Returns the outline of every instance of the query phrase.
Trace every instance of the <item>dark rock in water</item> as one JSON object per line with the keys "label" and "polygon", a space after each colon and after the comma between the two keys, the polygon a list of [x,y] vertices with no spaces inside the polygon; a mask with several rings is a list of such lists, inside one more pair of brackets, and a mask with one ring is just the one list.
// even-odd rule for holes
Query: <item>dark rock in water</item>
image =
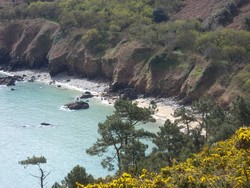
{"label": "dark rock in water", "polygon": [[61,85],[57,85],[57,88],[61,88]]}
{"label": "dark rock in water", "polygon": [[65,82],[70,82],[70,79],[66,79],[68,80],[65,80]]}
{"label": "dark rock in water", "polygon": [[23,77],[22,76],[14,75],[13,78],[17,81],[23,81]]}
{"label": "dark rock in water", "polygon": [[49,85],[55,84],[55,83],[54,79],[53,81],[51,81],[50,80]]}
{"label": "dark rock in water", "polygon": [[87,109],[89,108],[89,104],[83,101],[77,101],[75,102],[66,104],[65,106],[70,109],[72,110]]}
{"label": "dark rock in water", "polygon": [[6,77],[1,77],[0,80],[0,85],[13,86],[14,86],[16,81],[23,81],[23,77],[19,76],[4,76]]}
{"label": "dark rock in water", "polygon": [[134,100],[138,98],[138,94],[135,89],[131,88],[126,88],[124,89],[119,92],[119,94],[120,98],[126,100]]}
{"label": "dark rock in water", "polygon": [[83,98],[87,99],[85,98],[91,98],[95,95],[91,94],[91,92],[86,91],[86,92],[82,94],[83,95],[79,97],[82,99],[85,99]]}
{"label": "dark rock in water", "polygon": [[11,91],[14,91],[16,89],[12,88],[11,87]]}
{"label": "dark rock in water", "polygon": [[12,86],[16,84],[15,83],[16,79],[15,78],[11,76],[6,76],[8,77],[4,77],[0,78],[0,85]]}
{"label": "dark rock in water", "polygon": [[42,124],[41,122],[41,125],[46,126],[52,126],[50,125],[52,124],[48,123],[43,122]]}

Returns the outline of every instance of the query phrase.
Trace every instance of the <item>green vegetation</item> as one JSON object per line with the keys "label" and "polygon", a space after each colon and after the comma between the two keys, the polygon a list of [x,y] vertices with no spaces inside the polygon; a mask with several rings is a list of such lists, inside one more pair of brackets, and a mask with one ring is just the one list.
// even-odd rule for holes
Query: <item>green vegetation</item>
{"label": "green vegetation", "polygon": [[152,108],[142,108],[138,107],[136,103],[132,103],[131,101],[123,100],[117,100],[115,103],[115,110],[113,115],[107,117],[107,120],[103,123],[99,123],[98,127],[98,132],[102,138],[99,138],[93,146],[86,150],[87,153],[91,155],[102,155],[107,152],[110,147],[115,151],[114,156],[108,156],[103,160],[102,165],[104,168],[108,168],[108,170],[115,170],[114,161],[115,159],[117,164],[118,169],[118,173],[126,171],[130,171],[134,173],[134,174],[138,173],[138,164],[145,156],[145,152],[148,146],[139,141],[144,138],[150,138],[154,136],[153,134],[143,130],[144,129],[136,129],[135,127],[138,123],[142,122],[146,122],[150,120],[152,112]]}
{"label": "green vegetation", "polygon": [[249,177],[250,179],[250,157],[249,153],[250,147],[250,132],[249,128],[239,128],[236,132],[230,139],[218,142],[209,147],[204,147],[200,153],[194,155],[183,162],[174,161],[172,166],[163,167],[159,173],[153,173],[145,169],[141,172],[140,176],[134,176],[128,173],[124,173],[120,176],[107,183],[100,183],[84,185],[77,182],[78,188],[96,188],[94,187],[107,188],[132,187],[163,188],[162,187],[180,188],[205,187],[250,187]]}
{"label": "green vegetation", "polygon": [[224,30],[220,30],[222,31],[219,31],[204,33],[197,37],[197,39],[195,43],[198,51],[205,56],[214,60],[226,60],[229,62],[236,63],[240,63],[245,61],[248,60],[249,56],[250,46],[248,41],[250,40],[250,33],[246,31]]}
{"label": "green vegetation", "polygon": [[250,30],[250,16],[249,16],[245,18],[245,26],[248,31]]}
{"label": "green vegetation", "polygon": [[[173,51],[177,49],[188,56],[198,53],[213,61],[220,62],[238,63],[247,62],[249,55],[250,45],[249,47],[250,34],[246,31],[239,31],[223,29],[218,31],[205,31],[202,24],[199,20],[173,20],[169,21],[169,18],[177,11],[181,5],[181,0],[140,0],[136,1],[130,0],[125,1],[115,0],[61,0],[59,1],[28,1],[24,4],[13,7],[6,7],[0,10],[0,17],[6,20],[32,18],[42,18],[57,22],[61,25],[62,30],[66,33],[73,32],[77,29],[82,39],[82,43],[90,49],[96,55],[104,55],[106,51],[113,47],[123,39],[136,40],[147,46],[158,48],[160,47],[166,50],[167,54],[166,61],[172,60],[171,55]],[[232,0],[228,5],[219,11],[216,15],[222,25],[229,23],[237,8],[244,1],[238,0]],[[246,29],[248,29],[248,16],[245,20]],[[160,67],[163,63],[159,63]]]}
{"label": "green vegetation", "polygon": [[40,187],[43,188],[45,184],[44,181],[50,173],[50,172],[46,174],[46,172],[41,168],[41,164],[45,164],[47,162],[46,158],[42,156],[40,157],[32,156],[34,157],[30,158],[29,157],[25,160],[19,161],[19,164],[26,166],[25,167],[29,165],[37,165],[41,174],[40,176],[33,175],[31,174],[33,177],[40,179]]}
{"label": "green vegetation", "polygon": [[[100,184],[92,186],[101,187],[156,187],[249,187],[249,129],[239,129],[242,127],[250,125],[250,103],[248,98],[237,97],[226,110],[210,99],[202,99],[194,102],[190,108],[181,108],[176,110],[174,116],[178,119],[174,122],[166,121],[157,134],[153,134],[136,128],[137,124],[149,121],[154,108],[139,108],[135,102],[118,100],[115,104],[115,111],[113,115],[107,117],[106,121],[98,124],[98,131],[100,138],[86,152],[91,155],[106,155],[109,148],[115,152],[105,158],[102,163],[103,167],[109,170],[117,169],[117,174],[126,173],[106,185]],[[224,67],[223,71],[233,75],[223,75],[227,83],[233,76],[236,69],[236,86],[248,96],[250,91],[250,69],[249,65],[250,53],[250,23],[249,17],[245,18],[245,30],[222,29],[210,31],[203,27],[203,23],[199,20],[174,20],[171,16],[181,7],[181,0],[62,0],[50,2],[32,1],[27,0],[26,4],[21,4],[15,7],[7,7],[0,10],[0,18],[9,21],[14,19],[41,18],[56,22],[61,26],[62,37],[67,35],[74,36],[74,41],[81,43],[96,57],[102,57],[107,51],[111,51],[120,41],[138,41],[143,46],[152,48],[156,53],[151,58],[147,56],[145,61],[153,71],[167,70],[176,66],[186,68],[190,64],[194,65],[191,75],[197,78],[202,77],[203,73],[202,60],[211,62],[211,66]],[[74,187],[77,180],[79,187],[93,182],[93,178],[87,174],[84,168],[76,166],[61,183],[55,183],[54,187]],[[215,22],[225,26],[231,22],[233,17],[237,12],[237,6],[244,1],[238,0],[231,0],[228,6],[224,7],[214,15]],[[41,187],[45,178],[39,165],[42,161],[28,159],[22,164],[37,164],[41,172]],[[150,139],[155,146],[150,154],[146,156],[147,145],[143,143],[143,139]],[[226,142],[219,142],[227,139],[239,130],[234,137]],[[193,57],[201,57],[199,61]]]}
{"label": "green vegetation", "polygon": [[242,87],[243,91],[248,92],[249,94],[250,90],[250,65],[247,65],[243,71],[238,74],[237,73],[237,78],[239,82]]}
{"label": "green vegetation", "polygon": [[[250,126],[250,100],[238,96],[227,110],[222,109],[220,106],[210,99],[202,99],[193,103],[190,108],[182,107],[176,109],[173,115],[176,119],[173,123],[168,119],[156,134],[150,133],[135,127],[139,123],[144,123],[150,120],[151,116],[157,107],[155,102],[152,101],[149,108],[139,108],[137,104],[127,100],[117,100],[115,103],[115,110],[113,115],[107,117],[105,123],[99,123],[98,133],[102,136],[87,150],[87,154],[101,156],[111,149],[114,155],[107,156],[102,163],[103,167],[109,170],[113,170],[117,169],[117,174],[113,177],[100,178],[95,180],[92,175],[88,174],[84,168],[78,165],[71,170],[61,183],[55,182],[52,188],[63,188],[67,187],[72,188],[93,187],[118,187],[122,186],[129,187],[210,187],[221,187],[221,185],[226,185],[232,187],[242,187],[249,186],[250,168],[249,162],[250,132],[249,128],[240,128]],[[33,176],[40,179],[41,188],[44,187],[44,181],[48,174],[39,165],[46,163],[46,157],[34,157],[18,162],[23,165],[37,165],[41,173],[40,176]],[[148,156],[145,152],[148,146],[142,142],[146,139],[150,139],[155,146]],[[118,165],[115,167],[114,161]]]}
{"label": "green vegetation", "polygon": [[[125,158],[136,159],[139,167],[137,172],[128,168],[129,164],[120,162],[120,165],[125,165],[125,168],[119,168],[119,174],[124,173],[121,175],[112,179],[100,180],[95,184],[86,184],[76,183],[79,188],[86,187],[141,187],[244,187],[248,187],[250,174],[249,156],[250,140],[250,133],[249,128],[241,128],[250,124],[250,101],[243,98],[237,97],[228,110],[224,110],[210,99],[204,99],[194,102],[191,108],[182,107],[176,110],[174,116],[178,119],[173,123],[167,120],[164,125],[156,135],[152,136],[152,140],[156,147],[149,156],[145,156],[145,147],[138,142],[131,141],[130,133],[135,133],[135,130],[127,129],[124,125],[118,129],[111,129],[114,131],[109,135],[119,135],[119,137],[112,136],[115,149],[119,147],[123,151],[119,154]],[[122,112],[125,121],[116,123],[113,121],[113,127],[117,127],[123,123],[127,123],[138,122],[134,118],[139,117],[139,113],[134,113],[130,114],[126,109],[137,109],[135,112],[140,109],[126,101],[118,101],[116,108],[116,112]],[[104,145],[109,141],[103,139],[103,134],[101,139],[95,144],[100,151],[105,152]],[[103,125],[111,120],[109,116]],[[129,140],[126,146],[125,137]],[[127,104],[123,107],[120,105]],[[122,139],[124,142],[119,143]],[[134,137],[139,142],[138,138]]]}
{"label": "green vegetation", "polygon": [[56,182],[52,187],[53,188],[76,188],[76,182],[87,185],[87,184],[95,182],[94,181],[94,179],[92,175],[86,173],[86,169],[78,165],[74,167],[62,181],[61,184],[60,184]]}
{"label": "green vegetation", "polygon": [[[173,115],[177,118],[175,122],[166,121],[164,125],[157,134],[148,133],[142,129],[136,129],[135,126],[138,122],[148,121],[150,116],[150,109],[143,109],[136,106],[138,105],[129,101],[118,100],[115,105],[115,110],[114,115],[108,116],[106,121],[99,124],[98,132],[101,136],[91,148],[87,149],[87,153],[91,155],[101,155],[107,152],[108,148],[112,148],[115,152],[114,156],[109,156],[103,160],[102,165],[110,170],[116,169],[113,162],[116,160],[119,174],[123,172],[129,172],[134,175],[139,174],[143,168],[155,172],[159,172],[160,168],[167,165],[172,166],[174,161],[184,161],[194,153],[200,152],[204,146],[210,146],[219,141],[227,139],[234,134],[237,129],[250,124],[250,101],[238,96],[228,110],[224,110],[217,104],[210,99],[202,99],[193,103],[191,108],[182,107],[176,110]],[[149,138],[155,145],[151,154],[145,156],[146,145],[141,142],[141,139]]]}

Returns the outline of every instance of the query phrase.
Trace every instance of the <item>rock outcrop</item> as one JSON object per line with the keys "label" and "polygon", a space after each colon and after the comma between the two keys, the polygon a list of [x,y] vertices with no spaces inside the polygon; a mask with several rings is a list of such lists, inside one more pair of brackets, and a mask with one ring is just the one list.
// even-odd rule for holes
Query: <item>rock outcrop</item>
{"label": "rock outcrop", "polygon": [[83,101],[77,101],[75,102],[70,103],[64,105],[66,106],[66,107],[72,110],[87,109],[89,108],[89,104]]}
{"label": "rock outcrop", "polygon": [[0,77],[0,85],[12,86],[16,84],[15,83],[16,81],[20,81],[23,79],[21,77],[17,76],[7,76],[5,77]]}
{"label": "rock outcrop", "polygon": [[[77,34],[73,33],[63,33],[58,24],[40,19],[29,20],[15,21],[11,23],[0,23],[0,64],[7,69],[48,67],[49,73],[53,76],[61,72],[67,72],[68,74],[91,79],[95,78],[109,80],[110,82],[110,89],[115,92],[120,92],[124,98],[136,98],[136,94],[139,93],[163,97],[175,97],[185,103],[189,103],[204,96],[213,97],[222,104],[226,105],[237,95],[242,95],[242,87],[244,83],[239,81],[239,77],[247,82],[248,77],[241,77],[248,69],[244,64],[223,70],[201,56],[193,54],[191,57],[179,54],[161,47],[156,48],[152,47],[147,47],[136,41],[123,40],[114,47],[109,49],[105,54],[95,54],[82,43],[81,38],[81,33]],[[68,105],[74,108],[87,108],[89,104],[81,103]],[[133,88],[136,93],[126,92],[121,92],[126,88]],[[230,79],[226,82],[223,76],[227,75]],[[131,94],[134,96],[127,96]]]}
{"label": "rock outcrop", "polygon": [[13,77],[10,76],[6,77],[0,78],[0,85],[12,86],[16,84],[15,83],[16,79]]}
{"label": "rock outcrop", "polygon": [[81,99],[85,99],[94,97],[94,95],[90,92],[87,91],[83,93],[80,97]]}
{"label": "rock outcrop", "polygon": [[58,31],[59,27],[58,24],[43,20],[38,19],[34,20],[26,20],[18,21],[5,25],[1,25],[0,30],[0,63],[8,63],[9,67],[13,69],[21,67],[32,68],[39,68],[48,64],[47,55],[51,48],[55,38],[54,34]]}

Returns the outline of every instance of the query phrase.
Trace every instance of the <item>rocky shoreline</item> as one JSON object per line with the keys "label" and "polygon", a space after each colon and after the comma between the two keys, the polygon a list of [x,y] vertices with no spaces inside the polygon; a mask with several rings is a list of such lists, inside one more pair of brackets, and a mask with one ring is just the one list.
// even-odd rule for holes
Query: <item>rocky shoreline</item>
{"label": "rocky shoreline", "polygon": [[[37,70],[33,69],[34,70],[21,70],[6,72],[1,72],[9,76],[20,77],[24,81],[31,82],[35,81],[40,82],[47,84],[54,85],[57,87],[60,87],[70,89],[77,90],[83,93],[88,92],[96,98],[102,101],[104,104],[113,105],[115,100],[120,97],[115,94],[110,94],[107,92],[109,89],[109,83],[106,82],[89,80],[85,78],[77,78],[73,76],[69,76],[66,74],[62,73],[52,77],[50,75],[45,69],[41,69]],[[143,96],[139,96],[139,98],[133,100],[138,103],[138,106],[143,107],[148,107],[151,101],[155,101],[157,105],[157,109],[155,115],[154,113],[154,117],[159,123],[164,123],[166,119],[171,119],[169,120],[174,121],[174,117],[172,115],[177,107],[178,109],[178,104],[174,100],[165,98],[150,98],[152,97],[144,98]]]}

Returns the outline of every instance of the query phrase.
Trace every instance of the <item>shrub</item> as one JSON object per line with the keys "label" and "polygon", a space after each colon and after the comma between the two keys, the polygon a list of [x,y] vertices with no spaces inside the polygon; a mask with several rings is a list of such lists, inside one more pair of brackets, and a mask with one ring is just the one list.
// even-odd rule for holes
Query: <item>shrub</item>
{"label": "shrub", "polygon": [[94,182],[94,180],[93,176],[87,173],[86,172],[85,168],[82,167],[78,165],[72,169],[64,179],[62,182],[62,185],[56,182],[52,187],[53,188],[65,188],[63,187],[71,188],[75,188],[77,187],[76,182],[77,182],[81,184],[86,185]]}
{"label": "shrub", "polygon": [[244,23],[245,21],[245,26],[247,30],[250,30],[250,16],[246,17]]}
{"label": "shrub", "polygon": [[37,2],[33,2],[29,5],[28,10],[29,16],[31,16],[33,18],[43,18],[52,20],[56,20],[59,17],[61,9],[60,11],[60,9],[57,2],[43,2],[39,1]]}
{"label": "shrub", "polygon": [[153,11],[152,18],[153,21],[158,23],[167,21],[168,19],[169,21],[169,16],[167,14],[164,9],[160,8],[157,8]]}
{"label": "shrub", "polygon": [[250,187],[249,177],[250,179],[250,128],[242,128],[237,131],[233,137],[225,141],[218,142],[209,147],[205,147],[201,152],[186,160],[185,162],[181,163],[174,161],[173,166],[169,167],[169,166],[161,169],[161,173],[153,173],[144,169],[139,177],[134,177],[127,173],[125,173],[119,177],[114,179],[110,182],[106,183],[102,183],[84,186],[84,185],[77,183],[78,188],[93,188],[98,187],[102,188],[125,187],[146,187],[150,188],[173,187],[239,187]]}
{"label": "shrub", "polygon": [[[197,38],[195,43],[196,45],[196,49],[201,53],[207,57],[216,60],[221,60],[226,59],[231,61],[232,62],[241,62],[248,58],[249,57],[250,47],[250,43],[246,41],[250,41],[250,36],[249,32],[245,31],[238,31],[225,29],[225,30],[216,31],[214,32],[200,33]],[[216,49],[212,51],[211,50],[211,49]],[[207,53],[211,51],[212,53]]]}

